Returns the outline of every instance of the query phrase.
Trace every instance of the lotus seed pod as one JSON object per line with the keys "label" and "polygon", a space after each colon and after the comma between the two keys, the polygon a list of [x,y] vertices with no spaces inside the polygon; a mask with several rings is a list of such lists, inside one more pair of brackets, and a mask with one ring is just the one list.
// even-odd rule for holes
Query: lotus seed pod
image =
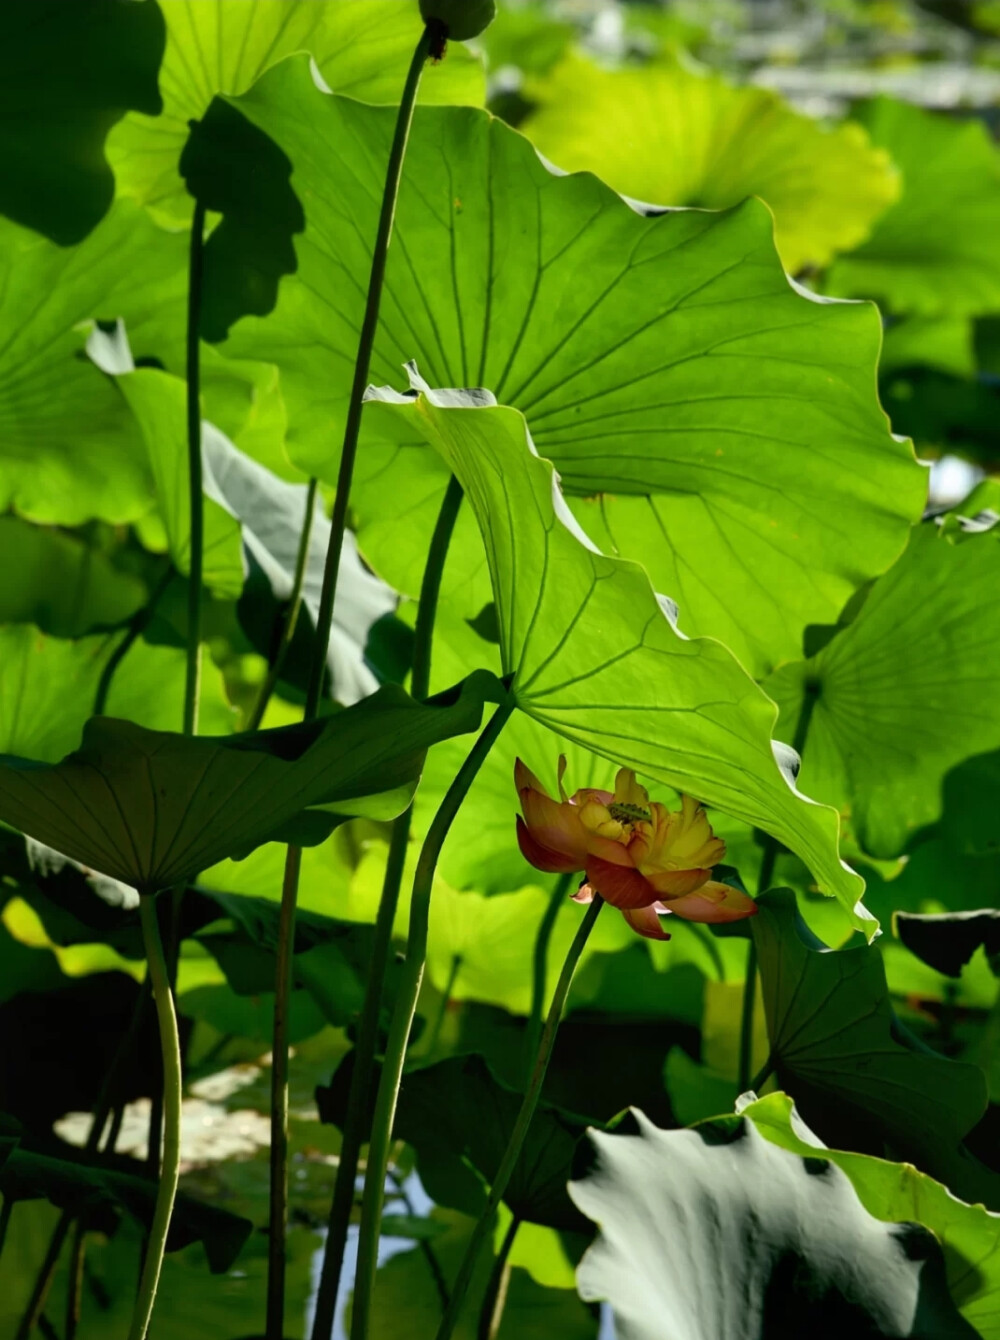
{"label": "lotus seed pod", "polygon": [[452,40],[463,41],[476,37],[492,22],[496,13],[496,0],[420,0],[420,11],[425,23],[436,21],[445,28],[447,37]]}

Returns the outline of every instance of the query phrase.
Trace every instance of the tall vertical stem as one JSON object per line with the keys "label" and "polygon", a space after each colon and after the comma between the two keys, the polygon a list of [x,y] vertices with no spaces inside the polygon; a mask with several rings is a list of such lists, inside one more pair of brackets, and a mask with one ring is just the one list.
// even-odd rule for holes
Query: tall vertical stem
{"label": "tall vertical stem", "polygon": [[535,942],[533,954],[533,983],[531,1007],[525,1038],[526,1077],[530,1077],[542,1029],[547,985],[547,963],[549,946],[560,908],[564,905],[569,888],[574,876],[570,873],[560,875],[553,888],[548,905],[540,923]]}
{"label": "tall vertical stem", "polygon": [[604,902],[600,895],[595,893],[568,951],[545,1022],[532,1074],[508,1144],[491,1187],[487,1203],[475,1226],[453,1287],[449,1306],[438,1330],[436,1340],[447,1340],[453,1333],[481,1251],[493,1227],[495,1217],[519,1158],[537,1106],[554,1045],[563,1009],[578,961]]}
{"label": "tall vertical stem", "polygon": [[199,338],[203,273],[203,241],[206,209],[199,200],[194,208],[190,246],[186,352],[188,465],[189,483],[190,523],[188,614],[188,636],[183,728],[185,736],[197,733],[201,656],[201,605],[203,578],[204,523],[200,391],[200,351]]}
{"label": "tall vertical stem", "polygon": [[[318,714],[326,668],[327,654],[364,399],[376,333],[389,246],[407,144],[422,72],[431,49],[431,31],[425,26],[414,52],[403,89],[389,156],[343,440],[317,623],[317,643],[306,696],[304,719],[312,720]],[[287,1168],[287,1114],[288,994],[291,978],[295,917],[301,853],[290,847],[286,858],[279,926],[273,1053],[271,1132],[271,1202],[266,1340],[283,1340],[284,1279],[288,1189]],[[277,1093],[277,1078],[284,1077],[283,1093]]]}
{"label": "tall vertical stem", "polygon": [[127,1340],[145,1340],[154,1304],[179,1177],[180,1145],[181,1089],[182,1080],[180,1047],[176,1016],[154,900],[150,895],[140,895],[140,915],[144,945],[158,1022],[163,1063],[164,1117],[164,1148],[153,1218],[146,1249],[145,1259]]}
{"label": "tall vertical stem", "polygon": [[[330,1214],[312,1335],[313,1340],[327,1340],[332,1332],[344,1256],[371,1087],[380,1012],[391,940],[409,839],[411,815],[409,808],[394,821],[377,918],[361,1016]],[[429,693],[433,635],[444,565],[463,494],[457,479],[452,477],[445,493],[433,533],[422,581],[415,633],[411,693],[419,701]]]}
{"label": "tall vertical stem", "polygon": [[[758,965],[756,944],[751,935],[749,943],[742,1007],[738,1072],[738,1087],[742,1094],[750,1085],[752,1057],[753,1023]],[[801,760],[813,712],[819,697],[819,682],[806,680],[805,694],[792,745]],[[778,851],[778,842],[770,834],[766,841],[757,886],[757,897],[768,891],[773,879]],[[770,1069],[766,1065],[762,1073]]]}
{"label": "tall vertical stem", "polygon": [[484,761],[514,708],[512,703],[506,703],[498,708],[477,740],[442,801],[428,831],[416,866],[411,903],[407,946],[378,1090],[367,1162],[351,1332],[351,1340],[367,1340],[392,1129],[405,1055],[423,976],[427,943],[432,885],[441,848],[454,819]]}
{"label": "tall vertical stem", "polygon": [[280,917],[281,934],[277,948],[271,1086],[270,1208],[268,1256],[268,1284],[266,1306],[266,1340],[283,1340],[285,1288],[285,1245],[288,1209],[288,1128],[289,1018],[294,949],[294,916],[301,862],[301,848],[290,846],[287,850],[283,881]]}

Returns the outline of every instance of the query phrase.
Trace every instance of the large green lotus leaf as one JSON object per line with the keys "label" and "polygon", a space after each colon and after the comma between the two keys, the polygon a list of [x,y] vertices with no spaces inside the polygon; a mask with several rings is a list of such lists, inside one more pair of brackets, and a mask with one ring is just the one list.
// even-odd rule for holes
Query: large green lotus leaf
{"label": "large green lotus leaf", "polygon": [[[444,700],[418,705],[401,690],[390,686],[361,703],[320,721],[239,736],[194,738],[143,729],[130,722],[106,717],[93,718],[85,725],[81,748],[53,766],[7,755],[0,767],[0,820],[91,868],[146,892],[168,888],[227,857],[239,856],[268,841],[288,837],[307,845],[329,834],[337,814],[366,813],[372,797],[387,796],[373,808],[378,817],[389,817],[407,803],[428,746],[449,735],[477,728],[486,698],[503,694],[494,676],[479,671]],[[313,812],[319,806],[331,807],[335,814]]]}
{"label": "large green lotus leaf", "polygon": [[[789,285],[774,251],[771,216],[758,201],[722,214],[692,210],[645,217],[590,175],[561,176],[547,170],[528,141],[495,119],[471,109],[417,109],[386,275],[372,378],[398,385],[401,362],[413,358],[434,386],[484,386],[527,415],[540,452],[555,462],[569,495],[627,494],[614,539],[682,603],[684,631],[722,637],[753,671],[800,654],[804,625],[832,621],[856,586],[892,562],[925,501],[925,477],[906,443],[893,439],[873,391],[881,327],[872,308],[824,303]],[[245,319],[224,347],[232,355],[278,362],[289,411],[288,451],[301,468],[333,481],[354,356],[394,114],[317,91],[304,61],[295,58],[270,71],[236,106],[278,144],[296,165],[291,184],[306,208],[307,228],[296,244],[298,271],[283,281],[276,310],[267,320]],[[387,492],[400,466],[408,487],[417,468],[390,460],[398,438],[378,448]]]}
{"label": "large green lotus leaf", "polygon": [[827,1159],[846,1174],[866,1211],[879,1221],[897,1223],[919,1223],[933,1232],[943,1248],[949,1293],[968,1323],[976,1328],[983,1340],[993,1340],[1000,1335],[1000,1216],[956,1199],[944,1186],[909,1165],[826,1148],[803,1122],[786,1094],[775,1093],[741,1108],[741,1112],[769,1141],[802,1157]]}
{"label": "large green lotus leaf", "polygon": [[90,320],[126,318],[137,352],[176,361],[183,346],[186,252],[183,238],[161,231],[136,207],[121,201],[83,242],[68,250],[8,221],[0,221],[0,323],[6,333],[0,358],[0,508],[13,507],[33,521],[71,526],[95,517],[118,523],[135,521],[153,505],[153,496],[146,455],[136,422],[115,387],[83,355],[84,335],[76,328]]}
{"label": "large green lotus leaf", "polygon": [[779,736],[792,740],[808,694],[814,696],[800,780],[807,792],[842,809],[864,850],[883,858],[900,854],[916,831],[940,817],[944,774],[968,757],[1000,746],[1000,626],[989,615],[1000,575],[1000,529],[967,534],[929,523],[916,529],[902,558],[871,590],[859,613],[812,659],[782,667],[765,681],[766,691],[780,705]]}
{"label": "large green lotus leaf", "polygon": [[593,172],[628,197],[664,205],[717,209],[735,205],[750,195],[763,198],[774,213],[776,245],[789,272],[827,265],[833,256],[866,240],[876,219],[899,195],[898,175],[886,150],[872,147],[864,130],[851,121],[831,128],[793,109],[773,89],[734,86],[719,76],[679,62],[656,62],[610,71],[574,53],[547,76],[532,81],[529,94],[539,104],[521,127],[544,155],[564,170]]}
{"label": "large green lotus leaf", "polygon": [[[152,208],[166,223],[190,222],[192,204],[177,169],[188,134],[188,122],[202,117],[215,94],[242,94],[268,68],[293,52],[309,51],[328,86],[339,92],[369,103],[397,104],[422,25],[414,0],[197,0],[164,0],[162,7],[167,25],[167,46],[159,76],[164,112],[156,117],[131,112],[108,140],[108,152],[121,192]],[[482,104],[485,90],[482,63],[460,44],[452,43],[443,62],[428,65],[422,80],[421,97],[424,102]]]}
{"label": "large green lotus leaf", "polygon": [[577,1269],[578,1288],[584,1300],[608,1300],[614,1312],[619,1340],[752,1340],[762,1337],[859,1335],[947,1340],[976,1336],[949,1297],[940,1245],[925,1228],[882,1224],[866,1210],[846,1175],[832,1163],[791,1153],[766,1140],[748,1118],[707,1123],[691,1131],[661,1131],[640,1112],[633,1112],[615,1133],[591,1133],[592,1164],[569,1187],[578,1207],[599,1225],[598,1237]]}
{"label": "large green lotus leaf", "polygon": [[838,825],[833,811],[806,799],[793,788],[789,752],[773,745],[774,708],[729,651],[711,638],[687,639],[674,627],[670,602],[657,596],[639,565],[600,554],[578,527],[565,504],[552,465],[536,455],[523,416],[507,408],[440,408],[436,392],[416,392],[405,398],[389,392],[385,403],[367,413],[400,418],[438,450],[462,485],[482,533],[494,591],[502,664],[520,710],[558,735],[657,782],[691,794],[773,834],[805,859],[823,891],[839,896],[860,927],[876,928],[857,901],[864,886],[837,856]]}
{"label": "large green lotus leaf", "polygon": [[[28,757],[45,762],[55,762],[78,743],[83,726],[92,713],[101,676],[121,636],[95,636],[72,641],[46,636],[28,624],[0,629],[0,753]],[[152,646],[140,640],[133,645],[113,675],[106,708],[116,716],[126,717],[152,730],[168,730],[182,724],[185,669],[185,654],[182,649]],[[201,724],[210,731],[222,733],[232,728],[233,713],[226,700],[220,674],[207,664],[202,675]]]}
{"label": "large green lotus leaf", "polygon": [[[117,1169],[63,1159],[21,1148],[15,1150],[0,1169],[0,1193],[18,1203],[44,1197],[57,1206],[107,1221],[110,1211],[112,1228],[119,1212],[124,1211],[147,1230],[151,1224],[156,1196],[156,1182]],[[253,1230],[251,1222],[217,1206],[200,1202],[183,1193],[178,1198],[171,1221],[167,1251],[176,1251],[197,1240],[203,1243],[214,1273],[229,1271]]]}
{"label": "large green lotus leaf", "polygon": [[[404,1075],[392,1133],[416,1148],[421,1182],[434,1203],[474,1215],[481,1213],[486,1199],[485,1190],[496,1176],[518,1117],[524,1095],[498,1081],[481,1056],[458,1056]],[[542,1102],[537,1110],[503,1200],[519,1218],[565,1231],[586,1231],[587,1226],[565,1193],[576,1146],[588,1124],[586,1120]],[[343,1125],[354,1061],[353,1052],[340,1066],[330,1086],[316,1091],[322,1121]]]}
{"label": "large green lotus leaf", "polygon": [[117,569],[103,552],[84,536],[33,525],[14,516],[0,517],[0,572],[17,575],[17,580],[0,584],[0,623],[34,623],[43,632],[59,637],[79,637],[93,630],[118,626],[130,619],[145,602],[146,592],[141,580]]}
{"label": "large green lotus leaf", "polygon": [[[178,571],[186,575],[190,572],[191,520],[187,428],[187,383],[171,374],[150,368],[141,368],[119,375],[115,381],[139,425],[154,486],[156,508],[165,530],[169,555]],[[243,589],[244,577],[239,523],[211,496],[202,499],[204,523],[203,578],[206,588],[219,598],[236,599]]]}
{"label": "large green lotus leaf", "polygon": [[939,1178],[966,1200],[1000,1205],[1000,1177],[977,1164],[961,1142],[983,1114],[987,1100],[985,1079],[978,1067],[944,1058],[905,1036],[892,1010],[880,953],[866,945],[832,952],[807,930],[796,909],[793,893],[779,889],[761,897],[753,926],[772,1056],[780,1084],[792,1094],[810,1124],[836,1144],[835,1132],[866,1140],[869,1148],[885,1146]]}
{"label": "large green lotus leaf", "polygon": [[123,3],[119,0],[12,0],[0,9],[0,212],[66,246],[80,241],[98,223],[112,202],[116,183],[104,153],[105,136],[130,108],[153,117],[163,109],[156,81],[165,43],[163,14],[155,2]]}
{"label": "large green lotus leaf", "polygon": [[860,108],[857,114],[876,144],[889,152],[902,171],[903,189],[900,200],[881,217],[867,242],[835,262],[825,281],[830,293],[877,298],[895,312],[928,315],[980,315],[1000,310],[1000,253],[995,242],[1000,229],[1000,156],[985,125],[974,118],[957,118],[883,97]]}
{"label": "large green lotus leaf", "polygon": [[[372,1340],[398,1340],[402,1335],[417,1340],[430,1340],[440,1323],[443,1311],[440,1290],[422,1249],[414,1248],[394,1256],[378,1270],[369,1333]],[[496,1340],[596,1340],[599,1322],[570,1288],[543,1288],[525,1270],[516,1266],[511,1270],[508,1293]],[[425,1222],[433,1235],[428,1239],[446,1288],[458,1273],[475,1223],[472,1218],[436,1208]],[[457,1340],[478,1340],[479,1309],[494,1264],[491,1253],[483,1251],[470,1285],[467,1303],[453,1333]]]}

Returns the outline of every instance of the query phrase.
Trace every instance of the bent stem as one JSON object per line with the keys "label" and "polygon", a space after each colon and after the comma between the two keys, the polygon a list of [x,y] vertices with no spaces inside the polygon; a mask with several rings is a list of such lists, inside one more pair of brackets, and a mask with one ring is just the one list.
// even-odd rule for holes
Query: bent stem
{"label": "bent stem", "polygon": [[248,731],[256,731],[259,727],[278,681],[295,632],[303,600],[304,582],[314,519],[318,481],[314,476],[308,483],[303,523],[300,534],[291,594],[280,640],[275,650],[267,673],[244,729]]}
{"label": "bent stem", "polygon": [[[412,812],[409,808],[394,820],[376,923],[342,1135],[342,1142],[330,1210],[312,1334],[313,1340],[328,1340],[332,1331],[364,1132],[365,1116],[368,1111],[380,1015],[392,934],[408,846]],[[433,633],[445,560],[463,495],[461,486],[453,476],[446,490],[432,537],[422,581],[415,632],[411,693],[417,701],[426,698],[429,690]]]}
{"label": "bent stem", "polygon": [[[751,1088],[755,1091],[769,1076],[773,1068],[770,1057],[752,1083],[750,1078],[752,1058],[753,1024],[758,967],[757,947],[751,931],[747,960],[742,1006],[739,1053],[738,1086],[741,1094]],[[819,697],[819,683],[807,679],[802,707],[797,724],[792,746],[801,759],[804,749],[813,712]],[[757,898],[767,892],[772,883],[778,852],[778,843],[770,834],[766,840],[757,887]]]}
{"label": "bent stem", "polygon": [[164,1148],[153,1219],[148,1239],[144,1264],[127,1340],[145,1340],[154,1304],[179,1177],[181,1100],[181,1055],[176,1016],[154,900],[150,895],[141,895],[140,900],[140,915],[145,952],[152,984],[152,992],[158,1021],[163,1064],[164,1117]]}
{"label": "bent stem", "polygon": [[531,1078],[500,1166],[494,1179],[486,1205],[476,1224],[453,1287],[450,1304],[438,1330],[436,1340],[447,1340],[453,1333],[481,1251],[493,1228],[496,1213],[511,1179],[536,1109],[556,1038],[562,1012],[577,964],[604,901],[596,892],[568,950],[545,1022]]}
{"label": "bent stem", "polygon": [[407,1046],[423,975],[428,934],[431,889],[439,855],[448,831],[481,766],[513,710],[513,702],[500,705],[474,745],[442,801],[431,824],[419,856],[413,882],[407,947],[378,1090],[367,1161],[350,1340],[366,1340],[369,1327],[393,1121]]}
{"label": "bent stem", "polygon": [[[318,712],[326,670],[327,654],[364,399],[377,326],[388,251],[405,153],[422,71],[431,50],[431,31],[425,27],[415,48],[402,93],[387,168],[363,318],[346,421],[316,630],[317,642],[307,690],[304,719],[313,720]],[[275,1016],[274,1020],[271,1129],[271,1224],[269,1245],[266,1340],[283,1340],[285,1245],[288,1204],[287,1145],[288,996],[290,986],[300,862],[300,855],[289,848],[286,861],[278,934]],[[278,1091],[278,1079],[283,1079],[283,1091]]]}

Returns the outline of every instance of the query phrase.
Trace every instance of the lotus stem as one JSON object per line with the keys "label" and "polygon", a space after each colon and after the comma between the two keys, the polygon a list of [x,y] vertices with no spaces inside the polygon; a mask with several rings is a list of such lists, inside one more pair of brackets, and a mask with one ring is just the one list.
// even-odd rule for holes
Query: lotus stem
{"label": "lotus stem", "polygon": [[454,1330],[480,1254],[493,1228],[495,1217],[519,1158],[537,1106],[553,1049],[562,1013],[577,964],[604,902],[600,895],[595,892],[567,953],[544,1025],[532,1074],[512,1133],[491,1188],[487,1203],[476,1224],[452,1289],[450,1304],[438,1330],[436,1340],[448,1340]]}
{"label": "lotus stem", "polygon": [[140,898],[140,917],[158,1024],[163,1062],[164,1122],[164,1148],[153,1219],[147,1243],[146,1254],[127,1340],[145,1340],[153,1310],[179,1178],[182,1070],[177,1022],[154,898],[143,894]]}
{"label": "lotus stem", "polygon": [[[312,1340],[327,1340],[332,1333],[350,1219],[372,1083],[379,1022],[391,940],[409,840],[412,810],[408,809],[394,820],[376,923],[345,1117],[312,1332]],[[418,701],[427,697],[429,691],[433,635],[444,565],[464,491],[453,476],[444,495],[434,531],[423,576],[415,632],[411,692]]]}
{"label": "lotus stem", "polygon": [[432,821],[419,856],[412,891],[407,947],[377,1095],[367,1162],[351,1332],[351,1340],[366,1340],[369,1328],[391,1134],[406,1051],[424,971],[432,885],[441,848],[454,819],[484,761],[514,709],[512,701],[499,707],[477,740],[442,801]]}
{"label": "lotus stem", "polygon": [[188,615],[188,633],[183,728],[184,735],[197,734],[200,685],[201,655],[201,605],[203,577],[204,523],[200,390],[200,327],[203,274],[203,244],[205,220],[205,208],[199,200],[194,209],[190,245],[186,351],[188,461],[190,520]]}

